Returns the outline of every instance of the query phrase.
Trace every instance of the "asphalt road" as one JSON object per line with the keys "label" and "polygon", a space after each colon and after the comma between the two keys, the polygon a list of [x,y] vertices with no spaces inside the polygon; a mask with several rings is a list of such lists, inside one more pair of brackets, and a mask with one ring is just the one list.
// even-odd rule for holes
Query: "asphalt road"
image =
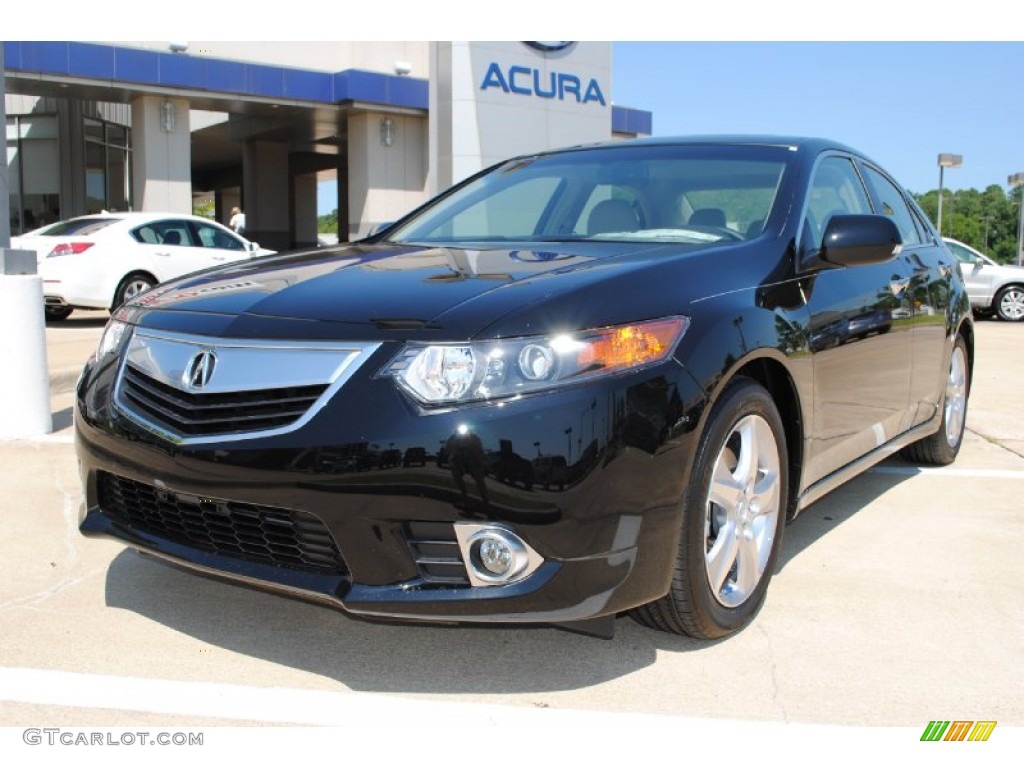
{"label": "asphalt road", "polygon": [[552,629],[453,628],[366,623],[331,610],[198,577],[138,555],[114,542],[83,539],[76,530],[80,494],[71,436],[70,383],[100,335],[105,313],[76,313],[69,322],[47,328],[56,434],[33,440],[0,442],[0,631],[0,726],[120,725],[329,724],[384,712],[422,722],[471,722],[499,704],[525,718],[532,709],[700,718],[710,723],[746,722],[923,727],[934,719],[997,720],[1001,726],[1024,725],[1024,619],[1019,592],[1024,579],[1024,523],[1018,499],[1024,492],[1024,409],[1018,383],[1024,380],[1024,325],[978,322],[976,371],[963,450],[953,467],[926,470],[891,460],[818,502],[786,529],[782,556],[764,608],[750,627],[726,642],[697,642],[654,632],[621,617],[614,640],[604,641]]}

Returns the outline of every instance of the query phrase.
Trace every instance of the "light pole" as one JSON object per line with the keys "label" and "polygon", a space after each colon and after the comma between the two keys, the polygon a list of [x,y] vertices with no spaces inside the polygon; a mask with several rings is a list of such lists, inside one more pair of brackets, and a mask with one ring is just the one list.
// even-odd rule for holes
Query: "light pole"
{"label": "light pole", "polygon": [[943,196],[944,170],[947,167],[953,168],[962,166],[962,155],[958,155],[945,153],[938,154],[939,179],[937,227],[940,237],[942,236],[942,218]]}
{"label": "light pole", "polygon": [[[1024,190],[1022,190],[1022,199],[1019,204],[1020,216],[1018,230],[1017,257],[1016,260],[1017,265],[1021,266],[1024,259]],[[1008,183],[1012,188],[1020,185],[1024,185],[1024,173],[1016,173],[1008,177]]]}

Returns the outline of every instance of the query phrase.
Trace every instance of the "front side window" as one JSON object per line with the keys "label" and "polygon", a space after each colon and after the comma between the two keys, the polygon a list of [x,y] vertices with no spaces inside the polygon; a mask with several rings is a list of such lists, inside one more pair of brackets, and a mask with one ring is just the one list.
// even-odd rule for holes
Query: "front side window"
{"label": "front side window", "polygon": [[704,244],[741,241],[758,236],[770,217],[793,153],[784,147],[653,146],[609,147],[541,155],[512,160],[461,186],[391,233],[392,241],[422,243],[531,241],[535,242],[576,241],[665,242]]}
{"label": "front side window", "polygon": [[961,244],[948,241],[945,241],[945,245],[949,250],[961,263],[968,264],[973,266],[980,256]]}
{"label": "front side window", "polygon": [[244,250],[244,245],[240,240],[220,228],[210,224],[192,222],[195,238],[201,247],[231,250]]}
{"label": "front side window", "polygon": [[806,245],[812,248],[819,247],[829,220],[835,215],[860,214],[871,214],[871,206],[865,189],[851,161],[844,157],[832,156],[824,158],[816,169],[808,197],[805,224],[805,236],[809,241]]}
{"label": "front side window", "polygon": [[881,207],[880,213],[892,219],[898,228],[904,245],[921,243],[921,239],[909,209],[898,188],[882,174],[870,166],[864,166],[866,178],[873,189]]}
{"label": "front side window", "polygon": [[138,242],[161,245],[182,246],[195,246],[197,243],[190,230],[187,222],[180,220],[162,220],[141,226],[132,231],[132,235]]}

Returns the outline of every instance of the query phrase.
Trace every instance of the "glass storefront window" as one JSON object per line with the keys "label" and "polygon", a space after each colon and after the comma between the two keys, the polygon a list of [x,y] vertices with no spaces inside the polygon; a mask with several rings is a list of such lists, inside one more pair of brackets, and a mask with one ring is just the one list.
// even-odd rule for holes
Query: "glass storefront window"
{"label": "glass storefront window", "polygon": [[114,211],[123,211],[131,209],[131,163],[130,130],[123,126],[87,117],[84,121],[85,148],[86,213],[97,213],[103,210]]}
{"label": "glass storefront window", "polygon": [[57,121],[53,115],[9,116],[6,122],[6,158],[8,170],[9,206],[9,218],[12,235],[19,235],[60,219],[60,178],[59,149],[57,139]]}

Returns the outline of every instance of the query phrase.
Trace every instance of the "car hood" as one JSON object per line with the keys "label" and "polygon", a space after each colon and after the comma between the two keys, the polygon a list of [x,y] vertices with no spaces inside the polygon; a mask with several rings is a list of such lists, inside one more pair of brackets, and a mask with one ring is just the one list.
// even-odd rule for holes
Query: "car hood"
{"label": "car hood", "polygon": [[551,251],[522,248],[481,249],[387,245],[361,245],[301,252],[243,262],[177,279],[135,299],[129,304],[139,325],[209,335],[320,338],[471,338],[501,318],[538,303],[551,301],[588,285],[609,281],[694,248],[688,246],[590,242],[563,244]]}

